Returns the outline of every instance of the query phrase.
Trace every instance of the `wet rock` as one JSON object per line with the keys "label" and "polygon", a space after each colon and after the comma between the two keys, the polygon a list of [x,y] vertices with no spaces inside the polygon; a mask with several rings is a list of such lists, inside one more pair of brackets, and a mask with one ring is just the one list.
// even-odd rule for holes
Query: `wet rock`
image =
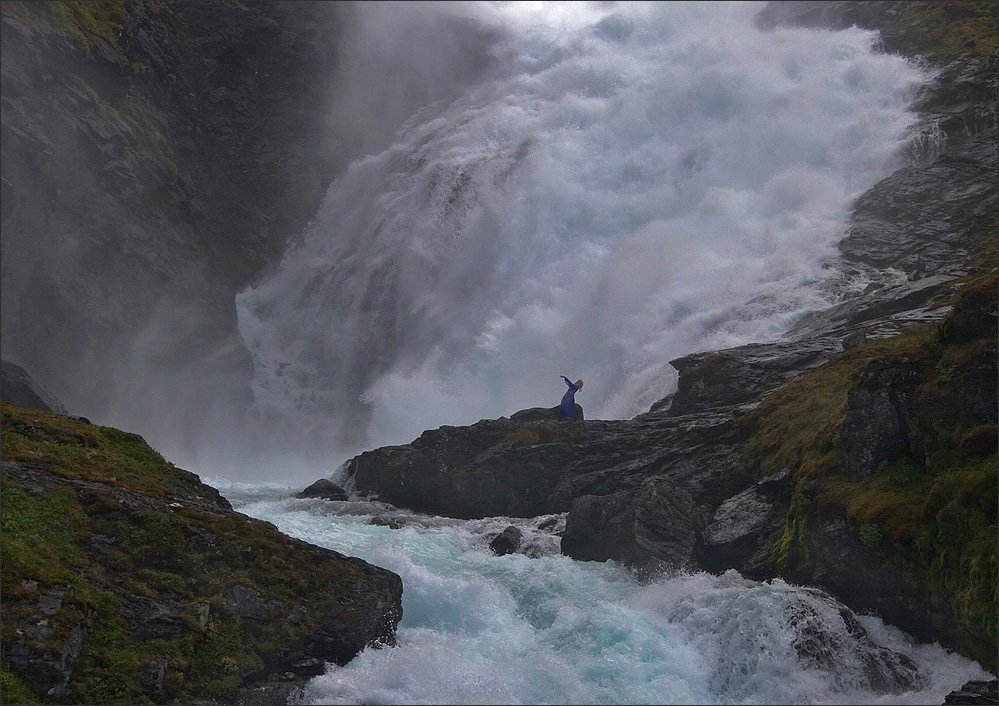
{"label": "wet rock", "polygon": [[703,523],[699,510],[687,490],[666,475],[647,479],[633,492],[626,491],[604,496],[588,495],[575,499],[567,516],[561,543],[561,552],[576,559],[600,561],[616,559],[636,568],[652,563],[684,567],[690,564],[696,536]]}
{"label": "wet rock", "polygon": [[369,525],[386,526],[392,529],[399,529],[404,526],[404,522],[397,518],[378,516],[373,516],[369,521]]}
{"label": "wet rock", "polygon": [[159,704],[166,703],[168,696],[164,682],[170,661],[168,657],[158,657],[148,661],[142,669],[139,681],[143,690],[153,702]]}
{"label": "wet rock", "polygon": [[917,371],[911,366],[889,366],[873,361],[865,370],[860,381],[848,392],[847,410],[842,423],[841,436],[846,458],[847,476],[853,480],[859,480],[877,471],[898,458],[909,449],[911,414],[910,406],[911,396],[918,378]]}
{"label": "wet rock", "polygon": [[524,422],[549,420],[558,418],[558,407],[548,408],[537,407],[520,410],[509,416],[512,421]]}
{"label": "wet rock", "polygon": [[766,477],[745,490],[726,500],[716,509],[712,518],[703,531],[697,550],[698,558],[704,567],[712,571],[722,571],[730,567],[739,566],[744,574],[750,576],[760,576],[767,566],[770,552],[785,530],[787,506],[790,496],[791,474],[786,468],[778,473]]}
{"label": "wet rock", "polygon": [[342,501],[348,498],[346,491],[331,480],[327,479],[320,479],[300,492],[293,496],[297,498],[321,498],[329,500]]}
{"label": "wet rock", "polygon": [[492,551],[499,556],[514,553],[519,549],[523,538],[523,532],[516,526],[511,525],[506,528],[490,541],[489,546]]}
{"label": "wet rock", "polygon": [[959,689],[951,692],[945,696],[944,704],[969,704],[994,706],[999,703],[999,680],[967,682]]}
{"label": "wet rock", "polygon": [[633,502],[634,512],[634,550],[631,557],[626,560],[630,565],[642,565],[654,559],[659,565],[664,562],[673,566],[690,568],[697,533],[704,526],[701,513],[690,493],[666,475],[647,479],[637,491]]}
{"label": "wet rock", "polygon": [[[926,681],[912,660],[907,656],[876,644],[871,639],[852,611],[818,590],[806,588],[804,592],[810,599],[793,602],[789,608],[789,616],[795,636],[792,643],[803,666],[826,670],[832,673],[846,674],[844,659],[849,653],[859,654],[867,688],[878,693],[899,693],[923,687]],[[835,623],[830,622],[831,611],[826,609],[832,605],[838,613],[845,630],[845,634],[834,629]]]}
{"label": "wet rock", "polygon": [[578,560],[605,561],[622,557],[622,549],[634,543],[632,500],[634,493],[622,492],[606,496],[584,495],[574,500],[567,516],[565,530],[561,539],[561,553]]}

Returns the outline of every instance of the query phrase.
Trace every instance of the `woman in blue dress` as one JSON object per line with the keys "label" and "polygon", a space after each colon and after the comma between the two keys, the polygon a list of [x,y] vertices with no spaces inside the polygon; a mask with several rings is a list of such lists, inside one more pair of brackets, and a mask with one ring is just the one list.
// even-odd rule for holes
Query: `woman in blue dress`
{"label": "woman in blue dress", "polygon": [[575,403],[574,394],[583,387],[583,380],[579,379],[574,382],[564,375],[562,377],[568,388],[562,399],[559,408],[559,415],[561,418],[572,419],[582,418],[582,410],[580,406]]}

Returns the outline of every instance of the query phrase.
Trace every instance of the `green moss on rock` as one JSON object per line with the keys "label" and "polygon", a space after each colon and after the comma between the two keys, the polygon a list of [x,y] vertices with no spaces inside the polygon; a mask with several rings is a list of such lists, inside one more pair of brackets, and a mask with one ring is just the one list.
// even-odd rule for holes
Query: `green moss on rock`
{"label": "green moss on rock", "polygon": [[977,57],[988,57],[996,53],[999,22],[996,3],[987,1],[965,0],[949,0],[948,2],[924,1],[905,3],[895,19],[887,23],[881,32],[891,39],[892,46],[909,55],[919,55],[946,59],[961,54]]}
{"label": "green moss on rock", "polygon": [[[390,642],[401,613],[401,581],[392,573],[282,535],[273,525],[233,512],[227,502],[194,475],[167,462],[137,435],[66,417],[5,404],[0,406],[3,428],[3,479],[0,513],[3,534],[1,588],[4,597],[2,667],[13,694],[24,688],[42,702],[107,703],[191,702],[203,699],[230,700],[238,688],[276,672],[296,671],[293,662],[309,655],[322,655],[312,662],[345,661],[368,643]],[[57,679],[26,666],[25,652],[33,659],[63,654],[79,633],[84,636],[68,666],[69,682],[64,692],[47,693]],[[358,613],[351,619],[345,610],[350,603]],[[20,657],[11,656],[13,645],[19,645]],[[322,636],[334,629],[337,641]]]}
{"label": "green moss on rock", "polygon": [[127,4],[125,0],[103,0],[96,2],[89,0],[50,0],[44,4],[52,14],[55,26],[60,33],[73,39],[81,50],[89,53],[96,45],[101,40],[117,50],[119,37],[127,14]]}
{"label": "green moss on rock", "polygon": [[[844,517],[850,532],[875,560],[903,577],[927,599],[935,627],[957,632],[963,650],[994,670],[997,624],[997,501],[995,412],[997,343],[995,271],[969,277],[952,300],[953,310],[939,326],[917,326],[896,337],[873,341],[842,353],[829,363],[770,394],[745,420],[749,440],[744,448],[742,466],[759,478],[787,467],[792,473],[792,492],[784,536],[772,547],[771,557],[776,573],[806,574],[822,559],[809,555],[814,545],[811,535],[828,517]],[[850,394],[871,366],[916,372],[907,404],[909,447],[891,462],[860,479],[848,478],[842,434]]]}

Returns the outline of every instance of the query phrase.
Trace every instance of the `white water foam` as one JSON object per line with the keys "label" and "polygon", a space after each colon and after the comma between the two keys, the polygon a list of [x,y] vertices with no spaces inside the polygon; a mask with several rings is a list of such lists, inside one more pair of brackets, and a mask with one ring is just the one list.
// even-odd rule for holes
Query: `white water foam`
{"label": "white water foam", "polygon": [[[873,617],[859,618],[875,643],[910,656],[925,681],[920,689],[894,694],[875,693],[864,674],[859,645],[846,629],[836,608],[820,594],[775,580],[764,583],[748,580],[731,571],[722,575],[676,574],[642,586],[616,563],[578,562],[558,554],[557,538],[549,534],[547,546],[540,540],[542,519],[489,518],[473,522],[409,515],[377,503],[287,499],[268,489],[244,487],[235,494],[223,489],[240,511],[273,522],[285,533],[388,568],[403,577],[403,615],[395,648],[366,649],[345,667],[329,665],[325,674],[311,680],[295,702],[314,704],[615,704],[665,703],[798,704],[937,704],[968,680],[993,678],[975,663],[935,645],[915,643],[910,637]],[[519,554],[496,556],[488,550],[488,540],[510,523],[517,524],[539,549],[532,558]],[[802,658],[793,646],[809,627],[818,631],[825,656],[824,665]],[[376,516],[401,518],[401,530],[368,523]],[[808,609],[809,621],[801,621],[802,608]]]}

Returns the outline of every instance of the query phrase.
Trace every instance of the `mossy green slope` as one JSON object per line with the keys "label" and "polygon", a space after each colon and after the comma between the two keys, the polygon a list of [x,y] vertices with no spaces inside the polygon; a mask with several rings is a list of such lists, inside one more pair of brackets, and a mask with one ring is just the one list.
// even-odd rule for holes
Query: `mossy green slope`
{"label": "mossy green slope", "polygon": [[195,476],[167,462],[136,435],[58,415],[6,405],[0,406],[3,426],[3,482],[0,499],[3,540],[0,579],[3,601],[3,702],[124,703],[227,701],[241,687],[289,670],[302,678],[321,671],[324,661],[346,661],[367,643],[390,642],[400,614],[401,583],[395,574],[285,536],[272,525],[232,511],[227,502]]}
{"label": "mossy green slope", "polygon": [[[997,628],[997,440],[995,413],[997,344],[996,315],[997,274],[992,270],[967,278],[954,300],[952,310],[940,326],[918,326],[894,338],[878,340],[844,352],[821,368],[794,381],[764,399],[745,422],[750,436],[743,455],[744,468],[761,475],[787,468],[793,472],[794,487],[784,536],[773,549],[774,572],[795,576],[810,575],[821,561],[813,536],[822,517],[842,516],[873,562],[892,567],[935,606],[930,618],[938,630],[958,633],[963,650],[991,669],[996,670]],[[871,366],[895,367],[915,371],[915,383],[909,406],[909,449],[885,466],[861,479],[848,479],[841,432],[850,392]]]}

